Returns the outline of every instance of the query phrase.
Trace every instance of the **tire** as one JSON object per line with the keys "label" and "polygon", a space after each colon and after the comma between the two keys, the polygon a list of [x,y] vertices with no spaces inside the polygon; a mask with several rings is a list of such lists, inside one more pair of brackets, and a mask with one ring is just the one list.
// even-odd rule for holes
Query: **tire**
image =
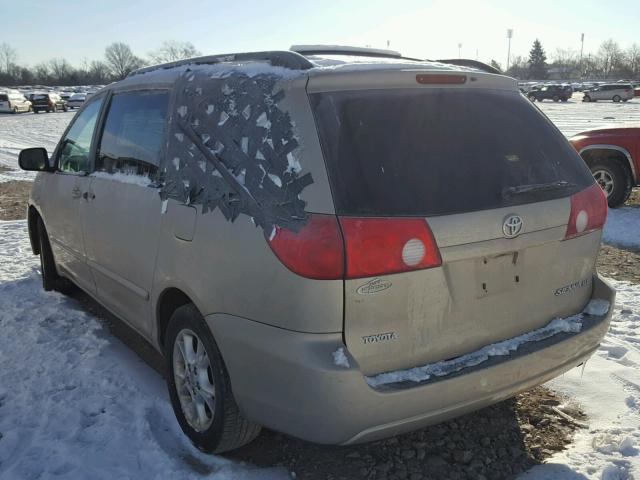
{"label": "tire", "polygon": [[[261,427],[243,417],[234,399],[229,376],[219,350],[211,333],[203,318],[193,304],[186,304],[176,310],[170,318],[165,339],[165,357],[167,364],[167,383],[173,409],[182,430],[199,449],[213,453],[220,453],[238,448],[252,441],[260,433]],[[201,403],[201,413],[198,420],[193,417],[189,420],[183,410],[195,405],[194,397]],[[190,345],[194,363],[189,369],[184,353],[186,345]],[[195,363],[200,352],[206,352],[206,359],[200,358],[200,371]],[[207,362],[206,374],[202,366],[202,362]],[[179,372],[183,372],[184,377],[180,378]],[[178,393],[179,387],[182,393],[182,398]],[[213,409],[209,407],[209,403],[213,404]],[[191,414],[197,416],[194,409]],[[209,390],[214,394],[208,395]]]}
{"label": "tire", "polygon": [[626,170],[618,161],[612,160],[606,161],[598,160],[590,165],[590,169],[596,181],[602,188],[607,198],[607,202],[610,208],[616,208],[624,204],[629,197],[632,189],[632,184],[631,179]]}
{"label": "tire", "polygon": [[69,280],[60,276],[57,272],[54,258],[46,230],[41,218],[37,218],[37,223],[38,245],[39,243],[42,283],[44,291],[50,291],[54,290],[64,294],[68,294],[73,290],[74,286]]}
{"label": "tire", "polygon": [[560,101],[560,97],[556,95],[554,95],[552,99],[553,101],[557,103],[558,102]]}
{"label": "tire", "polygon": [[621,101],[621,97],[618,95],[616,95],[612,98],[613,102],[618,103]]}
{"label": "tire", "polygon": [[19,112],[18,108],[16,107],[14,107],[12,111],[13,114],[18,114]]}
{"label": "tire", "polygon": [[66,112],[68,111],[68,109],[66,105],[64,106],[63,107],[63,111]]}
{"label": "tire", "polygon": [[560,100],[564,103],[568,102],[568,99],[567,98],[563,98]]}
{"label": "tire", "polygon": [[587,103],[592,101],[590,96],[586,95],[584,95],[583,98],[583,102],[587,102]]}

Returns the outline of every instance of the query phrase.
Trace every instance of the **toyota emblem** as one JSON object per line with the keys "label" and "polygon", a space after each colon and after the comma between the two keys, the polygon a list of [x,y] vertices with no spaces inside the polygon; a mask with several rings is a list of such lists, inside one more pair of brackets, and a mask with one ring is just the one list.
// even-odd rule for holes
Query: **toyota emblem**
{"label": "toyota emblem", "polygon": [[509,215],[504,219],[503,226],[503,233],[506,238],[512,238],[517,237],[521,233],[523,225],[523,221],[521,217],[517,215]]}

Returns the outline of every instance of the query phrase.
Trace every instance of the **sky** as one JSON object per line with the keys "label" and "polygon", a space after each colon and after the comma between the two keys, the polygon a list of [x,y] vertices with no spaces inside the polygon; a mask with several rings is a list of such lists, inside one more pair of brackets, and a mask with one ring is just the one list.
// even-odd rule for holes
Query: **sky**
{"label": "sky", "polygon": [[585,33],[584,54],[595,53],[603,41],[613,37],[623,48],[639,42],[640,4],[637,0],[485,0],[432,0],[350,0],[295,1],[229,0],[224,2],[199,0],[21,0],[0,0],[3,22],[0,32],[0,43],[6,42],[17,50],[18,63],[31,65],[54,58],[65,58],[77,67],[85,60],[103,59],[106,45],[117,41],[129,44],[136,55],[145,57],[165,40],[190,41],[203,54],[285,49],[294,44],[322,44],[364,46],[393,49],[407,56],[434,59],[464,57],[488,62],[493,58],[504,66],[507,56],[507,29],[513,29],[511,56],[527,56],[535,37],[539,38],[548,55],[552,56],[557,48],[580,50],[580,35]]}

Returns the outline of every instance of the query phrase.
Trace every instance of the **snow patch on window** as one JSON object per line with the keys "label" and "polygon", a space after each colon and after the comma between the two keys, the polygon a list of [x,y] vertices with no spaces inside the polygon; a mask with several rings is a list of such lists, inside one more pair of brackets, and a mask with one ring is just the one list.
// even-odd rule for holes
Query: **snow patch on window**
{"label": "snow patch on window", "polygon": [[147,187],[153,183],[153,182],[149,177],[141,175],[122,173],[124,172],[114,172],[116,173],[103,172],[94,172],[89,176],[104,179],[129,184],[137,185]]}
{"label": "snow patch on window", "polygon": [[369,377],[365,377],[368,384],[372,387],[377,387],[387,384],[402,382],[406,381],[419,382],[425,381],[434,376],[438,377],[445,376],[459,371],[465,368],[476,366],[495,356],[506,356],[515,351],[524,344],[543,340],[560,333],[579,333],[582,328],[582,320],[584,315],[604,315],[609,311],[610,305],[608,301],[595,299],[589,302],[582,313],[565,318],[558,318],[553,320],[545,326],[507,340],[488,345],[474,352],[449,360],[445,360],[409,369],[384,373]]}

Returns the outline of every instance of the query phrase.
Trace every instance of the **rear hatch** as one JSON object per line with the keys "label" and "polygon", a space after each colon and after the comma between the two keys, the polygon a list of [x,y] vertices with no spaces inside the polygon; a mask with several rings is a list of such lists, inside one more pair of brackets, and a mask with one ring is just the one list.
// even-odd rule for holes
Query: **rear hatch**
{"label": "rear hatch", "polygon": [[554,318],[579,312],[590,297],[592,274],[600,240],[601,217],[607,216],[604,207],[585,224],[583,215],[578,228],[583,234],[567,240],[568,225],[576,209],[591,199],[603,206],[602,196],[582,160],[555,127],[503,77],[471,74],[421,74],[414,72],[394,72],[385,79],[363,82],[362,72],[355,81],[312,78],[308,89],[345,243],[346,263],[344,333],[347,348],[367,375],[455,357],[545,325]]}
{"label": "rear hatch", "polygon": [[32,98],[32,104],[35,106],[49,106],[50,100],[49,95],[47,94],[34,94]]}

